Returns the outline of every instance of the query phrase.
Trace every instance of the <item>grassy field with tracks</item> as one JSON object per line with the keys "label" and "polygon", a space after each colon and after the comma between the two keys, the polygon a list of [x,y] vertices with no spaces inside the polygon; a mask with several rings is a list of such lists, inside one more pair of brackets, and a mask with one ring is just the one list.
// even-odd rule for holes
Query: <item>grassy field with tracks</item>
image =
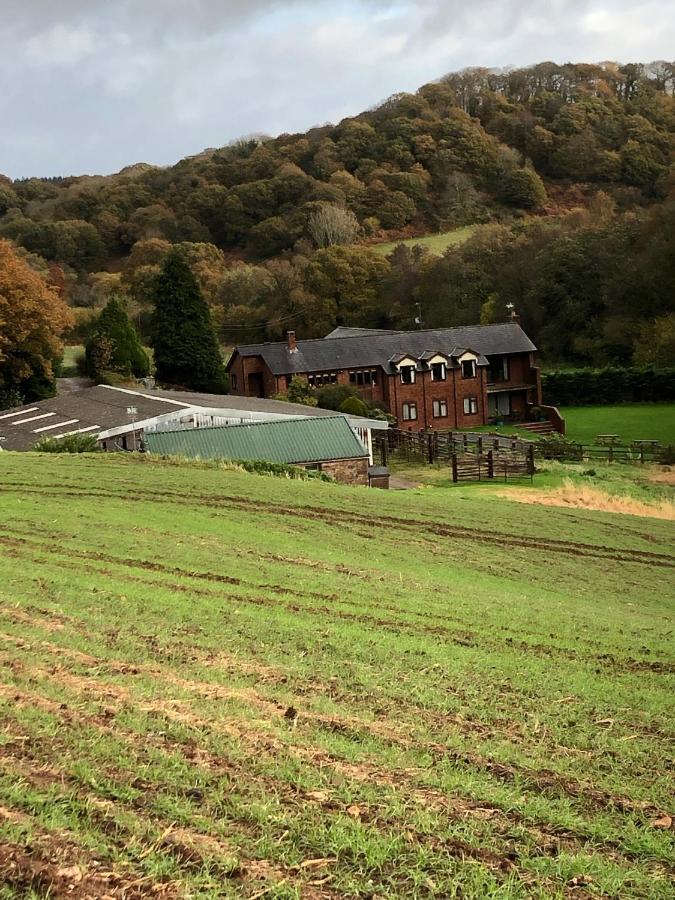
{"label": "grassy field with tracks", "polygon": [[0,897],[374,898],[673,897],[673,738],[675,533],[672,523],[626,515],[530,506],[466,487],[384,492],[111,456],[79,457],[0,454]]}

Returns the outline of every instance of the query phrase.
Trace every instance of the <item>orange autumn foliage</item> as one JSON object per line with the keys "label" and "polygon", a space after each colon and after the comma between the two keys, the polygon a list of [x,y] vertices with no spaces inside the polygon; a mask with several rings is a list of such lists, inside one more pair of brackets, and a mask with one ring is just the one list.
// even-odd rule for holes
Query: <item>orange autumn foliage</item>
{"label": "orange autumn foliage", "polygon": [[66,329],[72,325],[72,315],[57,287],[51,286],[19,256],[11,243],[0,239],[0,388],[20,388],[33,377],[42,382],[53,380],[53,362],[61,356],[63,345],[61,338]]}

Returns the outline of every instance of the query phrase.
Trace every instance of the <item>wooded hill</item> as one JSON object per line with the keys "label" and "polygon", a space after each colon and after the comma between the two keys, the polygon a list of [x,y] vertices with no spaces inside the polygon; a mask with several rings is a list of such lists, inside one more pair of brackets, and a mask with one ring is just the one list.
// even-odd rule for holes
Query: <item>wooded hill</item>
{"label": "wooded hill", "polygon": [[[241,140],[219,150],[208,150],[167,169],[138,164],[109,177],[0,180],[0,233],[33,254],[32,264],[47,269],[76,311],[80,336],[93,312],[114,292],[126,294],[143,329],[151,283],[172,242],[184,245],[226,342],[277,339],[291,323],[302,336],[322,335],[336,324],[410,327],[419,301],[427,326],[501,320],[506,302],[515,303],[533,337],[550,359],[583,362],[656,362],[673,348],[661,336],[675,333],[675,181],[672,174],[675,125],[675,64],[544,65],[503,73],[478,68],[450,75],[411,94],[395,95],[380,106],[341,123],[274,139]],[[367,248],[376,241],[467,226],[478,225],[471,239],[441,256],[402,247],[384,259]]]}

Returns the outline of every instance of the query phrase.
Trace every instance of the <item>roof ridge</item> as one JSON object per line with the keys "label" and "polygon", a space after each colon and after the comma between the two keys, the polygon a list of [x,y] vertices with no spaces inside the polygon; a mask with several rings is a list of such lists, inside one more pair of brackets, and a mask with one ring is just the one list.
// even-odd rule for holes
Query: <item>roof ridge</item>
{"label": "roof ridge", "polygon": [[344,414],[336,413],[335,415],[329,416],[296,416],[287,418],[261,421],[252,420],[229,425],[219,424],[215,424],[206,426],[190,427],[175,429],[155,429],[153,433],[158,434],[200,431],[199,432],[217,430],[226,428],[229,429],[247,428],[261,426],[277,425],[281,423],[293,425],[302,422],[324,422],[339,419],[345,421],[349,426],[348,417]]}

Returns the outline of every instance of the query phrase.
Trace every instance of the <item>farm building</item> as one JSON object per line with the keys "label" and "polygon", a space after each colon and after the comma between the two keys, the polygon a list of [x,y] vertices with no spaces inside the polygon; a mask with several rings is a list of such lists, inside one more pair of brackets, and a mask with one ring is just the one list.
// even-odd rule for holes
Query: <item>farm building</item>
{"label": "farm building", "polygon": [[395,417],[399,427],[409,429],[445,429],[478,426],[497,421],[518,421],[526,419],[530,410],[542,407],[541,380],[535,361],[536,348],[515,319],[509,323],[414,331],[395,331],[339,327],[322,339],[296,340],[295,332],[289,332],[285,342],[255,344],[236,347],[227,365],[232,393],[244,396],[267,397],[285,391],[294,377],[304,379],[313,387],[334,383],[353,386],[367,402],[380,404]]}
{"label": "farm building", "polygon": [[47,437],[59,438],[71,434],[90,434],[95,436],[105,450],[137,450],[143,433],[148,430],[223,425],[235,425],[247,422],[287,420],[300,417],[311,418],[342,417],[356,433],[372,457],[372,429],[387,429],[387,422],[340,414],[333,411],[284,402],[254,398],[157,390],[135,390],[102,385],[62,394],[56,397],[0,412],[0,448],[7,450],[29,450],[41,439]]}
{"label": "farm building", "polygon": [[368,450],[357,436],[344,417],[338,414],[333,416],[299,418],[225,426],[147,431],[144,438],[147,451],[153,454],[181,456],[194,459],[258,460],[295,465],[324,472],[342,483],[368,485],[370,460]]}

